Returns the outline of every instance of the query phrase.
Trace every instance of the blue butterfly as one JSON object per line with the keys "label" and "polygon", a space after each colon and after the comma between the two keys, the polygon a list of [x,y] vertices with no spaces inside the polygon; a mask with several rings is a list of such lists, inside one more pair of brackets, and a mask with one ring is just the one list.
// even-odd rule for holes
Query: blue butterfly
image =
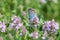
{"label": "blue butterfly", "polygon": [[29,19],[33,19],[36,15],[37,16],[35,12],[33,11],[32,13],[32,9],[28,9],[28,11]]}
{"label": "blue butterfly", "polygon": [[29,10],[28,8],[28,14],[30,23],[29,21],[29,23],[35,27],[36,28],[39,22],[38,16],[37,15],[35,11],[36,10],[34,10],[30,8]]}

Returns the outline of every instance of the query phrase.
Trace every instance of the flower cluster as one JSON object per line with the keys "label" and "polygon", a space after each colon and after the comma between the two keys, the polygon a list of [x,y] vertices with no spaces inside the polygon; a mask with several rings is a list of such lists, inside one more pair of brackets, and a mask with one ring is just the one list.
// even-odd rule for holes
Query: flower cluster
{"label": "flower cluster", "polygon": [[22,24],[21,25],[21,21],[17,16],[13,15],[11,19],[12,21],[12,23],[10,23],[9,28],[16,28],[18,30]]}
{"label": "flower cluster", "polygon": [[15,16],[12,16],[12,23],[10,23],[9,28],[15,28],[16,30],[21,29],[20,35],[24,35],[27,31],[24,25],[23,24],[22,22],[21,24],[21,18],[20,20],[17,16],[13,15]]}
{"label": "flower cluster", "polygon": [[27,32],[27,30],[23,24],[22,24],[20,28],[21,28],[20,36],[21,35],[22,36],[26,34]]}
{"label": "flower cluster", "polygon": [[42,27],[43,30],[48,32],[49,34],[56,33],[56,32],[59,28],[59,26],[57,22],[55,22],[54,18],[52,21],[48,21],[43,24],[43,29]]}
{"label": "flower cluster", "polygon": [[1,32],[5,32],[6,28],[6,27],[5,23],[0,21],[0,26]]}
{"label": "flower cluster", "polygon": [[[51,21],[47,21],[43,23],[43,28],[42,26],[43,33],[42,40],[45,40],[47,36],[47,34],[51,34],[49,35],[54,34],[55,34],[59,28],[59,24],[56,22],[55,21],[53,18]],[[10,23],[9,28],[13,29],[13,28],[17,30],[18,32],[18,29],[22,29],[20,31],[20,36],[24,36],[28,31],[25,27],[21,21],[21,19],[15,15],[13,15],[11,19],[12,22]],[[30,25],[36,27],[34,29],[38,26],[39,22],[39,19],[34,9],[30,8],[29,10],[28,8],[28,12]],[[39,35],[37,31],[36,33],[37,28],[36,30],[33,30],[35,31],[30,34],[28,35],[34,39],[38,39]],[[6,24],[5,26],[6,23],[0,21],[0,26],[1,32],[5,32],[6,28]],[[13,37],[9,32],[8,37],[10,39],[14,38]],[[22,13],[22,16],[26,16],[26,14],[24,10]],[[51,36],[49,40],[53,39],[52,38]],[[2,39],[1,37],[0,39]],[[42,0],[42,1],[43,1],[44,0]]]}
{"label": "flower cluster", "polygon": [[38,37],[38,32],[32,32],[29,36],[34,38],[37,39]]}
{"label": "flower cluster", "polygon": [[45,40],[47,36],[47,32],[45,30],[44,33],[42,37],[42,40]]}
{"label": "flower cluster", "polygon": [[26,28],[23,27],[20,33],[21,36],[25,35],[27,31]]}
{"label": "flower cluster", "polygon": [[59,28],[59,26],[57,22],[56,23],[54,19],[51,20],[53,21],[47,21],[44,23],[43,24],[43,29],[42,27],[44,34],[43,35],[43,39],[45,39],[46,35],[49,34],[51,35],[56,33]]}
{"label": "flower cluster", "polygon": [[56,32],[57,29],[58,31],[59,27],[58,23],[54,21],[54,18],[52,21],[48,21],[43,24],[43,28],[42,29],[52,33],[55,32]]}

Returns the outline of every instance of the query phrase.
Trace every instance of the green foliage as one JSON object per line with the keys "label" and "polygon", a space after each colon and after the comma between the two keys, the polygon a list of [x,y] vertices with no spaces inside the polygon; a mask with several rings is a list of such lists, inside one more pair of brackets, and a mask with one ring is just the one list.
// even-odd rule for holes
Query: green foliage
{"label": "green foliage", "polygon": [[[33,29],[29,29],[28,24],[29,26],[28,21],[28,8],[34,8],[35,9],[40,20],[40,25],[38,26],[39,36],[38,40],[41,40],[41,37],[43,33],[42,34],[41,27],[43,26],[41,26],[44,21],[45,20],[49,20],[54,19],[58,22],[59,22],[60,25],[60,0],[58,0],[58,3],[48,2],[48,0],[46,4],[44,4],[40,3],[39,0],[0,0],[0,15],[1,13],[3,17],[0,16],[0,21],[3,21],[8,22],[6,21],[11,22],[11,17],[12,15],[16,15],[20,17],[21,17],[21,19],[23,23],[26,27],[29,32],[35,31]],[[0,36],[2,36],[4,40],[10,40],[6,38],[8,38],[7,35],[8,33],[11,33],[13,37],[13,39],[11,40],[34,40],[30,38],[28,34],[27,34],[23,37],[18,34],[16,34],[16,30],[14,30],[10,31],[12,32],[8,31],[8,29],[5,31],[7,32],[5,33],[1,33],[0,31]],[[58,30],[59,35],[58,35],[56,40],[60,40],[60,30]],[[24,16],[26,17],[22,16],[22,12],[25,11],[26,12],[26,16]],[[8,28],[8,26],[10,24],[7,24],[7,29]]]}

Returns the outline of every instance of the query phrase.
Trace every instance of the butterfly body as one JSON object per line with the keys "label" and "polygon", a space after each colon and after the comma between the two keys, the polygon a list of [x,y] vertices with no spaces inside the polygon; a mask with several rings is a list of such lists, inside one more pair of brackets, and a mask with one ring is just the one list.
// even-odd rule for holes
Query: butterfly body
{"label": "butterfly body", "polygon": [[37,14],[31,13],[29,15],[29,19],[33,19],[36,15]]}

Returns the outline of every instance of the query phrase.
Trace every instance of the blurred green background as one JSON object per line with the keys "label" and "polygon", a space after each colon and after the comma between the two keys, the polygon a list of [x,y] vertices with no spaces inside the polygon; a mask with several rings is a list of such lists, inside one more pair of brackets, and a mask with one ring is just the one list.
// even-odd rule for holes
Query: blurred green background
{"label": "blurred green background", "polygon": [[[10,19],[12,15],[16,15],[22,18],[23,21],[23,19],[22,12],[25,11],[26,13],[26,18],[28,18],[28,8],[32,8],[35,9],[40,20],[42,18],[44,20],[49,20],[54,19],[60,23],[60,0],[56,0],[59,2],[56,3],[46,0],[46,4],[42,3],[38,0],[0,0],[0,20],[2,21],[6,21],[6,20],[10,21],[12,19]],[[4,17],[1,17],[2,16]]]}
{"label": "blurred green background", "polygon": [[48,2],[45,4],[39,2],[41,1],[37,0],[0,0],[0,13],[4,15],[4,16],[8,18],[8,17],[12,15],[12,14],[21,15],[22,11],[26,11],[27,15],[28,14],[27,10],[29,9],[27,8],[34,8],[36,11],[39,17],[42,16],[45,18],[43,19],[52,19],[53,18],[59,21],[60,20],[59,15],[60,17],[60,0],[56,0],[58,1],[58,3],[50,2],[47,0],[46,1]]}

